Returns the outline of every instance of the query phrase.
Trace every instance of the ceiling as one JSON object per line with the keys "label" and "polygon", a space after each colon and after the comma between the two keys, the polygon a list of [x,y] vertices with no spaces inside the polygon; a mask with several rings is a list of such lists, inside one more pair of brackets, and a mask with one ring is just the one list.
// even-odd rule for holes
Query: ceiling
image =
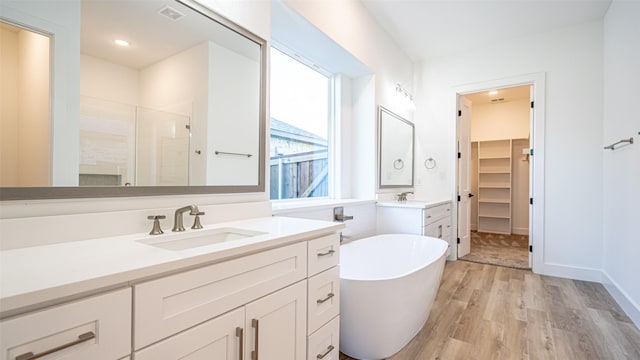
{"label": "ceiling", "polygon": [[603,18],[612,0],[497,0],[493,1],[477,0],[361,0],[374,18],[391,36],[413,61],[452,55],[498,42],[554,30],[562,27],[574,25]]}
{"label": "ceiling", "polygon": [[[220,24],[173,0],[118,1],[82,0],[81,13],[81,53],[134,69],[142,69],[161,60],[190,48],[205,41],[211,41],[253,59],[259,59],[259,46],[237,33]],[[166,8],[185,16],[175,21],[159,13]],[[129,47],[119,47],[114,44],[114,39],[121,39],[131,42]]]}
{"label": "ceiling", "polygon": [[520,100],[530,100],[530,86],[526,86],[522,86],[506,88],[496,89],[492,92],[486,91],[464,95],[464,97],[471,101],[473,105],[492,104],[497,104],[505,102]]}

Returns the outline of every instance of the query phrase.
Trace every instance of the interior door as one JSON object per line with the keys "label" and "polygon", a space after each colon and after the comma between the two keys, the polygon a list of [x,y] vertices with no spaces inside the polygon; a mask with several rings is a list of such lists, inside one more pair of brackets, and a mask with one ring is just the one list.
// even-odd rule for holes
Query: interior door
{"label": "interior door", "polygon": [[[530,90],[530,120],[529,118],[530,133],[529,142],[530,152],[533,147],[534,125],[534,88],[532,84],[529,88]],[[529,245],[529,249],[532,249],[533,243],[533,204],[530,204],[529,211],[528,235]],[[533,196],[533,176],[534,172],[533,163],[533,159],[531,156],[529,159],[529,197],[532,198]],[[529,267],[533,269],[533,253],[529,250]]]}
{"label": "interior door", "polygon": [[470,137],[471,129],[472,102],[460,95],[458,97],[458,118],[457,131],[458,153],[458,233],[459,242],[457,249],[458,257],[462,257],[470,252],[470,216],[471,204],[470,197],[474,195],[470,193],[471,186],[470,177],[470,164],[471,150],[470,152],[471,141]]}

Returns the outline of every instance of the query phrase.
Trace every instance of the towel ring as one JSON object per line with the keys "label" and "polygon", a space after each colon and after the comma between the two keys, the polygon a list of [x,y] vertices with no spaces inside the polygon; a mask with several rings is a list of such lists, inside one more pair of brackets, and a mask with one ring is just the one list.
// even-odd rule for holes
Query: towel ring
{"label": "towel ring", "polygon": [[393,165],[394,169],[398,170],[403,169],[404,165],[403,160],[399,158],[393,162]]}
{"label": "towel ring", "polygon": [[428,169],[434,169],[436,166],[437,165],[436,160],[430,157],[431,158],[426,159],[424,163],[425,168]]}

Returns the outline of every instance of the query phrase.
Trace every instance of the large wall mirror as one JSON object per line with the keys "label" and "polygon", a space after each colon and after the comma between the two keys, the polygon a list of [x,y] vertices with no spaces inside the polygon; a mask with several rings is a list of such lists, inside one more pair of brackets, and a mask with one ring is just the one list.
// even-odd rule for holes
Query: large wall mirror
{"label": "large wall mirror", "polygon": [[380,189],[399,188],[404,188],[413,187],[414,126],[412,123],[396,114],[381,106],[380,105],[378,120],[378,173],[379,171],[378,183]]}
{"label": "large wall mirror", "polygon": [[[3,91],[1,97],[0,200],[51,198],[141,196],[146,195],[263,192],[265,179],[265,85],[267,46],[263,39],[191,0],[68,0],[65,5],[75,4],[78,28],[67,29],[73,21],[62,23],[61,16],[75,16],[73,11],[60,15],[48,1],[29,1],[29,6],[11,0],[3,1],[0,22],[2,49],[0,60]],[[63,105],[74,108],[61,116],[54,110],[63,94],[67,100]],[[60,64],[70,59],[80,66],[60,70]],[[41,21],[44,13],[58,18]],[[42,29],[41,25],[58,22],[54,27]],[[60,52],[75,48],[80,50],[72,54]]]}

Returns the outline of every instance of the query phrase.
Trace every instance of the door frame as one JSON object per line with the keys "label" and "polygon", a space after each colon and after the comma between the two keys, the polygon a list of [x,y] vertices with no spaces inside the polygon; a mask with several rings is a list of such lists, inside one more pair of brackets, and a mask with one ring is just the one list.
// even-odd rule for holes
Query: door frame
{"label": "door frame", "polygon": [[[530,172],[529,176],[530,198],[534,199],[529,209],[529,242],[533,249],[530,265],[533,272],[539,273],[544,266],[544,203],[545,199],[544,184],[544,168],[545,150],[544,146],[545,122],[545,111],[546,103],[545,99],[546,79],[546,73],[533,73],[528,74],[455,86],[451,88],[450,96],[451,124],[453,124],[451,158],[454,165],[454,176],[452,186],[453,191],[452,198],[452,223],[455,227],[455,235],[451,238],[457,239],[458,206],[457,199],[457,193],[459,178],[458,170],[457,147],[458,125],[457,117],[458,109],[458,96],[500,88],[531,85],[533,89],[534,106],[532,110],[533,118],[530,122],[530,148],[534,150],[534,155],[530,157]],[[453,240],[451,244],[456,250],[451,252],[450,260],[457,260],[457,242]]]}

